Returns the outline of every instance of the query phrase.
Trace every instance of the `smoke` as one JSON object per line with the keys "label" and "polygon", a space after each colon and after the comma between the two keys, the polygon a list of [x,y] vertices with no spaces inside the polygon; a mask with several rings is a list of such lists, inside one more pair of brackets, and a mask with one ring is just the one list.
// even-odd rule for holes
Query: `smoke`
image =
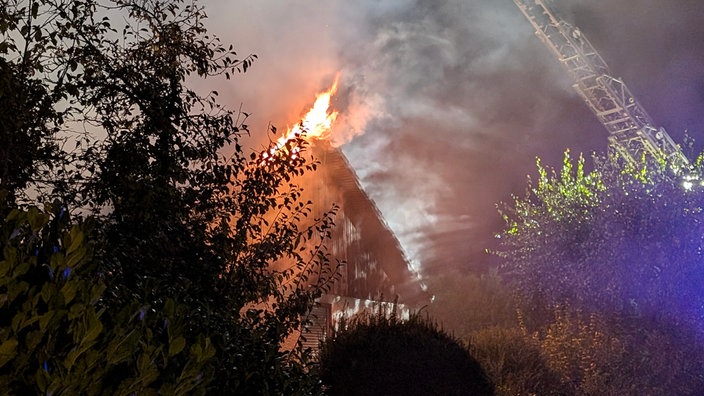
{"label": "smoke", "polygon": [[[242,54],[255,53],[260,57],[251,70],[219,89],[222,97],[235,108],[242,102],[244,110],[253,113],[249,124],[256,133],[271,123],[280,127],[296,122],[314,99],[315,93],[327,88],[337,72],[341,72],[340,88],[332,106],[340,111],[334,143],[341,145],[370,196],[374,199],[411,258],[428,275],[449,268],[478,268],[490,262],[484,253],[502,224],[494,205],[524,191],[526,175],[534,172],[536,155],[548,164],[558,165],[566,148],[579,152],[603,151],[607,144],[605,132],[571,88],[571,81],[551,54],[534,35],[531,27],[511,0],[376,0],[350,1],[260,0],[256,2],[207,0],[210,26],[220,37],[235,44]],[[680,143],[685,129],[694,137],[701,133],[704,121],[700,111],[704,102],[704,6],[700,0],[563,0],[555,5],[567,19],[578,25],[602,54],[616,76],[621,76],[654,118]]]}

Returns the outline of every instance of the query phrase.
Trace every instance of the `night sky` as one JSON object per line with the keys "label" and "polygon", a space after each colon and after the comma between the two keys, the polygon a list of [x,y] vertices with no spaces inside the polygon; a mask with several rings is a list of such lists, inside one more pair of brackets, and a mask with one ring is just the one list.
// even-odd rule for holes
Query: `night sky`
{"label": "night sky", "polygon": [[[321,90],[327,89],[337,73],[341,73],[340,88],[333,104],[340,113],[334,133],[370,196],[374,199],[415,265],[427,276],[452,269],[483,268],[491,260],[483,253],[503,224],[494,205],[526,190],[526,175],[535,173],[535,156],[552,165],[559,165],[566,147],[574,153],[606,150],[607,133],[573,90],[567,73],[542,43],[512,0],[353,1],[275,0],[206,0],[207,27],[243,54],[256,53],[259,58],[250,71],[216,87],[224,103],[252,114],[248,121],[254,136],[263,136],[269,124],[282,128],[297,122]],[[609,65],[614,76],[621,76],[658,125],[664,126],[676,142],[681,143],[686,129],[702,148],[704,136],[704,1],[695,0],[565,0],[555,2],[560,14],[581,28]]]}

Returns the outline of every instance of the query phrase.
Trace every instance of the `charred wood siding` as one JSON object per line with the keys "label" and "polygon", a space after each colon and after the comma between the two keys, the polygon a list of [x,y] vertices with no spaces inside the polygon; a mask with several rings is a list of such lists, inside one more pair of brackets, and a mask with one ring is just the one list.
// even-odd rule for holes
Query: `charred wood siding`
{"label": "charred wood siding", "polygon": [[336,228],[333,236],[332,249],[335,256],[346,263],[342,269],[342,278],[331,292],[338,295],[363,299],[393,301],[397,296],[399,302],[410,304],[420,304],[428,302],[428,295],[424,292],[416,275],[412,270],[397,239],[382,219],[381,214],[374,203],[363,190],[355,173],[341,151],[324,142],[318,142],[313,145],[313,154],[321,163],[318,171],[313,173],[304,183],[304,189],[312,191],[315,196],[311,198],[322,210],[335,203],[342,207],[336,219]]}

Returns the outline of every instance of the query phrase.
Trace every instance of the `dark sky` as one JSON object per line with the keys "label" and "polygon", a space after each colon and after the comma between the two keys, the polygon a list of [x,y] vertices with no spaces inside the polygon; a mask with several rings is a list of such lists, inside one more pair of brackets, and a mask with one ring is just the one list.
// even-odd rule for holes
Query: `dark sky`
{"label": "dark sky", "polygon": [[[535,174],[535,156],[541,157],[546,164],[559,165],[566,147],[575,153],[605,150],[608,135],[573,90],[567,74],[539,40],[512,0],[324,0],[206,0],[210,28],[245,54],[256,53],[259,57],[252,70],[217,88],[228,105],[253,113],[249,123],[254,133],[263,133],[269,123],[282,127],[296,122],[314,99],[315,93],[328,87],[337,72],[341,73],[340,89],[333,103],[341,114],[335,129],[338,142],[414,263],[426,276],[450,268],[474,268],[488,262],[483,252],[502,225],[494,205],[524,191],[528,174]],[[561,0],[554,6],[568,20],[576,23],[598,49],[616,77],[622,77],[658,125],[664,126],[676,141],[681,143],[685,130],[703,145],[704,129],[704,0]]]}

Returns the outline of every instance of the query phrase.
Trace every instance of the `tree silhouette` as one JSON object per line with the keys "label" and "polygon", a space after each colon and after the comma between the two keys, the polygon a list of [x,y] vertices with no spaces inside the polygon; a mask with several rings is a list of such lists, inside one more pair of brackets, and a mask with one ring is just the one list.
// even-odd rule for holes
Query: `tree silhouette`
{"label": "tree silhouette", "polygon": [[[241,136],[249,133],[243,114],[236,114],[217,103],[217,91],[202,96],[187,86],[195,78],[227,78],[250,67],[256,56],[240,57],[205,30],[203,7],[192,1],[166,1],[28,0],[11,2],[0,10],[2,111],[0,115],[3,157],[0,161],[0,185],[7,193],[7,212],[56,200],[56,207],[76,209],[74,215],[91,219],[91,279],[107,288],[95,307],[123,320],[143,318],[155,340],[171,345],[171,327],[161,319],[170,300],[182,326],[183,349],[195,348],[207,339],[215,353],[203,370],[212,374],[200,386],[216,394],[284,394],[317,392],[317,381],[307,373],[307,353],[300,345],[292,351],[280,351],[281,342],[303,325],[303,318],[334,275],[323,242],[330,235],[334,210],[310,220],[310,204],[300,201],[300,192],[294,181],[295,175],[314,170],[316,165],[305,153],[306,143],[299,135],[286,144],[299,146],[295,158],[286,149],[264,162],[261,153],[246,153],[238,143]],[[175,358],[183,368],[189,364],[185,356],[152,361],[158,378],[141,383],[142,389],[160,389]]]}

